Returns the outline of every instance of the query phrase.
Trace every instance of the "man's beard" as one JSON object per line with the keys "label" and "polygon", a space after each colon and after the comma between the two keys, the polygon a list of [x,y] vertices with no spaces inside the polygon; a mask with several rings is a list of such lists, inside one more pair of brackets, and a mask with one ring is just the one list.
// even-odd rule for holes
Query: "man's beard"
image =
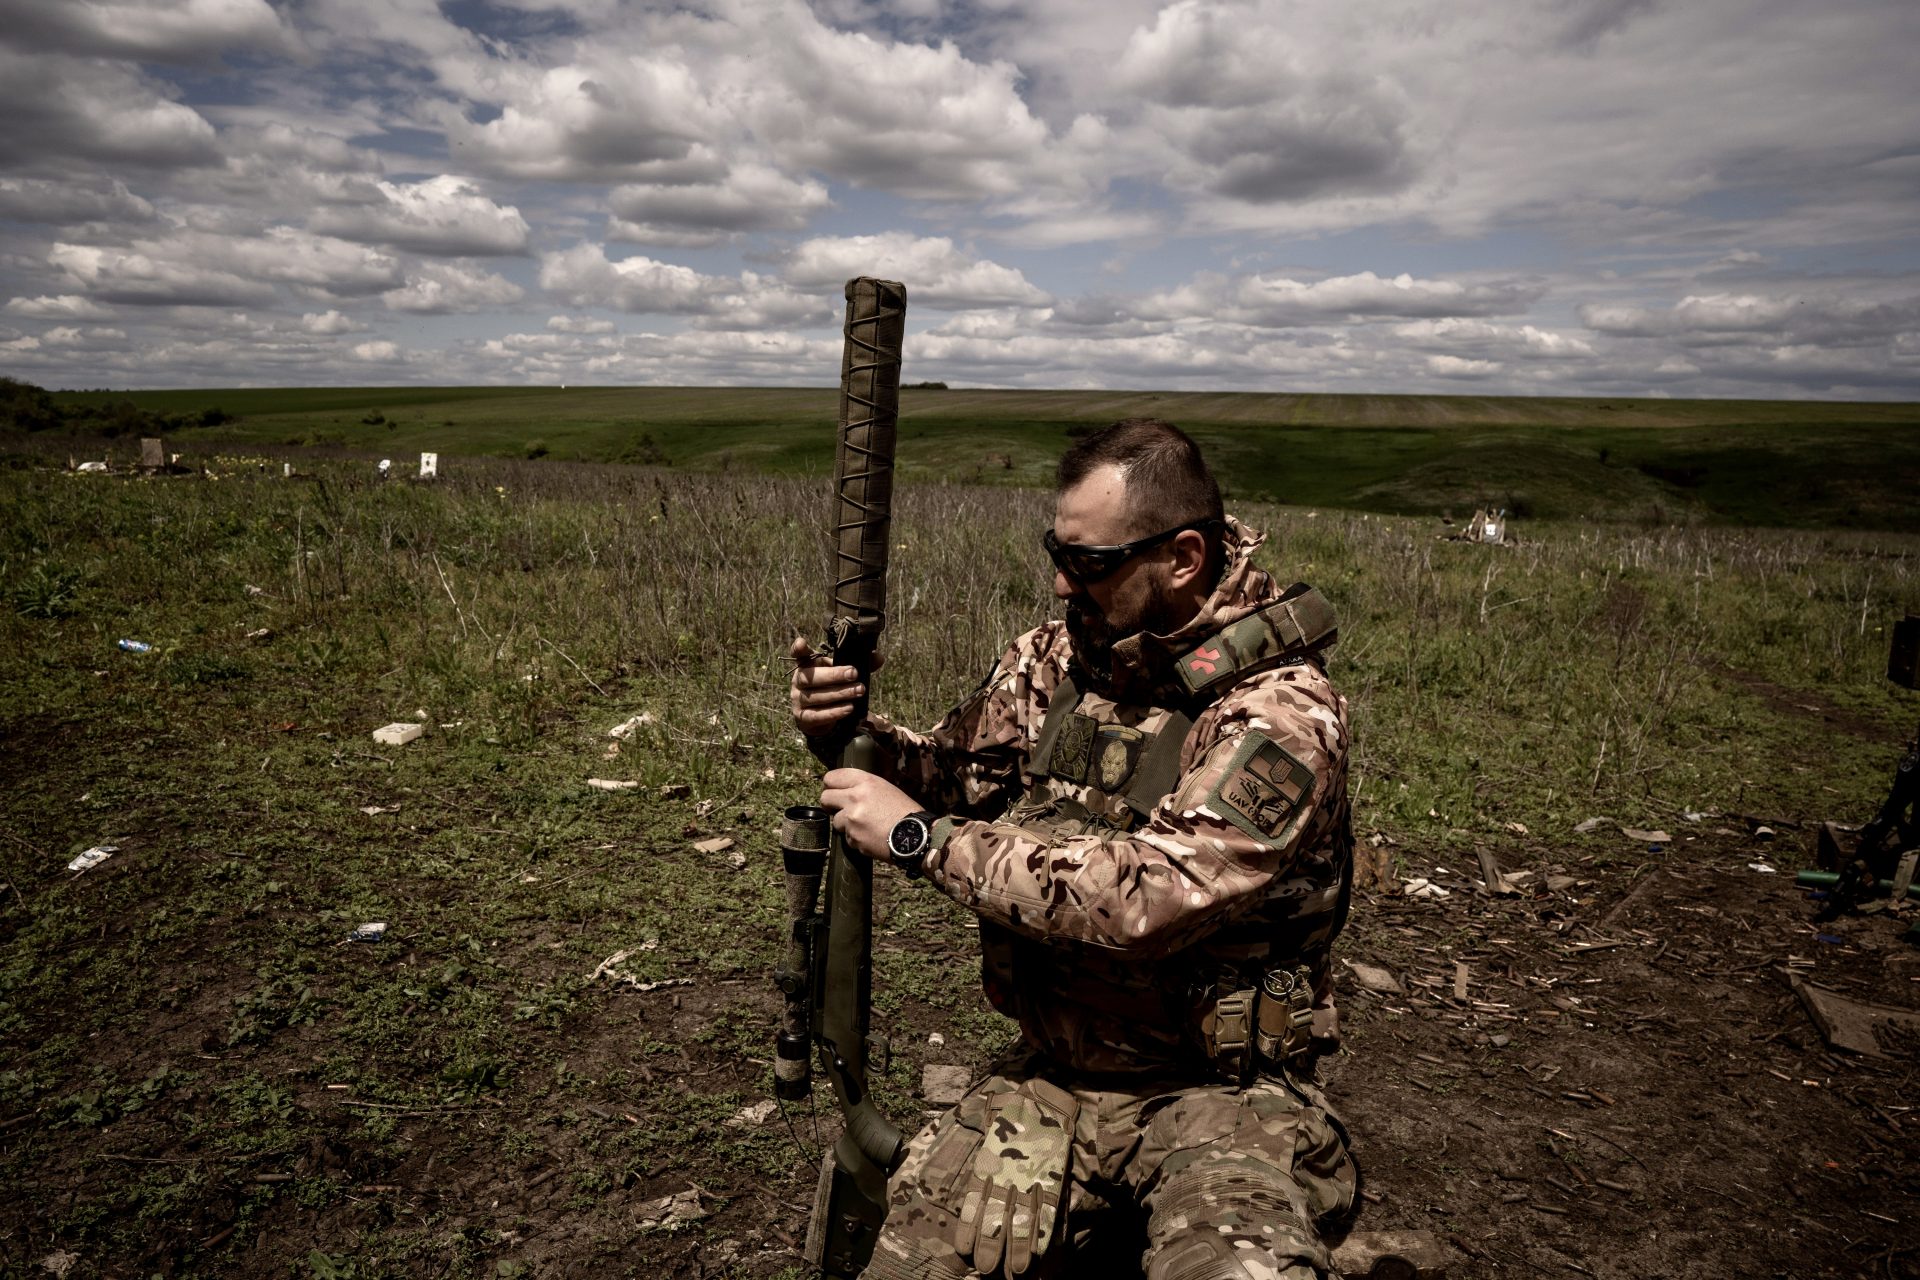
{"label": "man's beard", "polygon": [[1107,616],[1089,595],[1083,592],[1070,597],[1066,604],[1065,619],[1074,657],[1081,666],[1099,681],[1104,682],[1112,676],[1112,651],[1115,645],[1141,632],[1168,634],[1178,629],[1186,621],[1175,616],[1177,610],[1159,583],[1155,583],[1143,607],[1130,615]]}

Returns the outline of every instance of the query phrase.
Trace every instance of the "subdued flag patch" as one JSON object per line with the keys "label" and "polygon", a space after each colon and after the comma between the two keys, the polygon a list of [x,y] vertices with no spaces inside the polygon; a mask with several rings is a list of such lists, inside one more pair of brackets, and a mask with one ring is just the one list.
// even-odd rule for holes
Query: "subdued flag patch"
{"label": "subdued flag patch", "polygon": [[1223,777],[1208,797],[1209,805],[1247,833],[1266,840],[1280,840],[1300,809],[1312,795],[1314,773],[1264,734],[1250,731],[1244,736]]}

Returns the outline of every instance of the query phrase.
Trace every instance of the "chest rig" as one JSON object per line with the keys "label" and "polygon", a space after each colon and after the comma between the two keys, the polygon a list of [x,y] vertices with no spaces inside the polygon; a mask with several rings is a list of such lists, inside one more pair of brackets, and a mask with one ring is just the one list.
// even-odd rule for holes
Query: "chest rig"
{"label": "chest rig", "polygon": [[[1170,656],[1171,675],[1156,684],[1165,700],[1138,717],[1139,726],[1111,723],[1080,711],[1085,694],[1070,674],[1054,691],[1026,770],[1028,789],[1015,820],[1062,834],[1121,834],[1142,826],[1178,782],[1184,745],[1197,716],[1233,686],[1256,674],[1314,656],[1337,637],[1337,617],[1330,603],[1313,588],[1296,583],[1282,597]],[[1314,999],[1312,974],[1304,966],[1272,967],[1270,947],[1247,937],[1238,962],[1195,967],[1187,980],[1183,1021],[1222,1077],[1243,1083],[1263,1064],[1278,1068],[1300,1058],[1309,1049]],[[1139,1006],[1123,995],[1115,1011],[1137,1013]],[[1084,989],[1078,995],[1099,1005],[1101,996]],[[1043,971],[1052,971],[1049,958],[1032,956]]]}
{"label": "chest rig", "polygon": [[[1298,583],[1282,597],[1170,656],[1171,674],[1157,683],[1164,701],[1148,710],[1141,723],[1159,722],[1150,729],[1106,722],[1079,710],[1085,694],[1071,673],[1055,690],[1027,766],[1028,791],[1023,807],[1027,820],[1129,831],[1144,823],[1179,778],[1183,746],[1197,715],[1231,687],[1252,675],[1311,656],[1334,640],[1338,621],[1331,604],[1314,589]],[[1090,791],[1087,802],[1055,795],[1054,780]]]}

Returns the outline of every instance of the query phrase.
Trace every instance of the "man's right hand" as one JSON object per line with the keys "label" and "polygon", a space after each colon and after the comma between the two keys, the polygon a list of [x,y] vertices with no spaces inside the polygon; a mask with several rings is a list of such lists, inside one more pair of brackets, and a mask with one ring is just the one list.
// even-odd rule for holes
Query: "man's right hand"
{"label": "man's right hand", "polygon": [[[795,665],[790,688],[790,708],[794,724],[805,736],[816,737],[828,732],[851,712],[853,705],[866,691],[855,667],[825,665],[825,659],[817,658],[806,636],[795,635],[791,655]],[[881,664],[876,654],[875,669]]]}

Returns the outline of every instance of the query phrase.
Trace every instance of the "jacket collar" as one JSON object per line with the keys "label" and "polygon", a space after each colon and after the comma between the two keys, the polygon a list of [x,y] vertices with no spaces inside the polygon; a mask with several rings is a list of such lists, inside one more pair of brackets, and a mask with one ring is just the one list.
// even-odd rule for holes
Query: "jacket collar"
{"label": "jacket collar", "polygon": [[1282,591],[1272,576],[1252,563],[1252,554],[1265,540],[1265,535],[1228,515],[1223,540],[1227,562],[1217,586],[1191,620],[1169,634],[1139,632],[1113,644],[1107,655],[1106,672],[1097,674],[1077,657],[1072,662],[1073,675],[1079,686],[1123,704],[1169,706],[1186,702],[1189,696],[1174,667],[1174,661],[1202,639],[1281,597]]}

